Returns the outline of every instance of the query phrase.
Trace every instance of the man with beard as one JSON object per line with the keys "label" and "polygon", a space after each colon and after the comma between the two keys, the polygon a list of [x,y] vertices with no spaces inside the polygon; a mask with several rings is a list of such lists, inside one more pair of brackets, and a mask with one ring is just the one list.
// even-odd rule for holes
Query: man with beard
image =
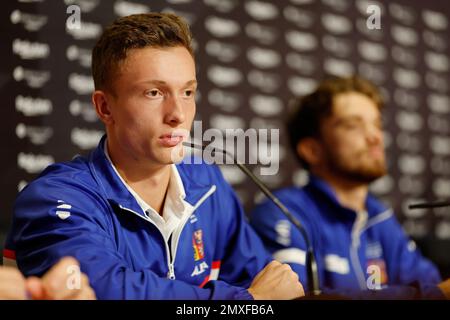
{"label": "man with beard", "polygon": [[[382,100],[376,88],[366,80],[357,77],[329,79],[320,84],[316,91],[296,101],[296,107],[289,120],[287,127],[292,147],[301,163],[309,173],[309,183],[303,188],[291,187],[280,190],[276,195],[302,223],[311,239],[318,265],[320,284],[322,290],[352,297],[370,297],[376,289],[390,288],[383,297],[412,297],[418,292],[414,289],[396,291],[392,288],[413,287],[423,290],[418,294],[431,295],[441,279],[437,268],[420,254],[415,245],[402,230],[391,209],[387,208],[368,192],[369,183],[386,174],[381,114]],[[251,216],[252,224],[276,260],[289,264],[298,274],[303,286],[307,287],[305,264],[305,243],[299,231],[286,219],[275,205],[267,201],[257,206]]]}

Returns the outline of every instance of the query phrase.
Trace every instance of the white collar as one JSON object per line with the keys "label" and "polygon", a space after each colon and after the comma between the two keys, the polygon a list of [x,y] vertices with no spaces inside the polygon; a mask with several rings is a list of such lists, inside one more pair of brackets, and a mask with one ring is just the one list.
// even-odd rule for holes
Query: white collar
{"label": "white collar", "polygon": [[[163,209],[164,210],[168,201],[168,200],[175,205],[176,210],[173,210],[173,212],[176,216],[180,218],[183,214],[186,206],[186,202],[184,200],[186,195],[185,193],[185,189],[177,168],[175,164],[171,164],[171,174],[169,180],[169,182],[166,199],[166,203]],[[110,163],[113,169],[121,181],[128,190],[133,196],[136,200],[146,215],[149,210],[150,211],[158,215],[159,215],[156,211],[137,194],[125,181],[119,173],[117,169],[110,158],[107,146],[107,139],[105,139],[104,146],[104,152],[106,157]]]}

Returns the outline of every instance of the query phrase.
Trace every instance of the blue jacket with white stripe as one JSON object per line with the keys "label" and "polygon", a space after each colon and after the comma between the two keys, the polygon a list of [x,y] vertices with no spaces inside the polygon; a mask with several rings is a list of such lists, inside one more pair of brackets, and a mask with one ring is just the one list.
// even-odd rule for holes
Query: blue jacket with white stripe
{"label": "blue jacket with white stripe", "polygon": [[185,200],[193,207],[193,212],[184,219],[182,231],[173,235],[169,246],[156,226],[149,220],[136,201],[115,173],[103,151],[104,137],[99,145],[87,158],[79,157],[70,162],[51,165],[19,194],[15,204],[13,222],[5,247],[10,257],[15,255],[18,267],[26,275],[41,275],[63,256],[73,256],[80,262],[81,270],[87,274],[99,299],[253,299],[247,290],[256,274],[272,259],[246,220],[241,205],[232,189],[224,179],[217,167],[204,164],[177,164],[177,168],[186,192]]}
{"label": "blue jacket with white stripe", "polygon": [[[388,209],[371,195],[366,198],[366,219],[359,220],[355,211],[340,205],[332,188],[324,181],[311,175],[309,184],[302,188],[292,187],[276,191],[277,196],[303,225],[312,242],[318,265],[320,286],[326,292],[343,296],[367,298],[368,289],[376,289],[385,288],[386,297],[390,297],[388,291],[397,288],[412,286],[423,290],[422,294],[437,297],[441,297],[436,285],[441,279],[437,268],[420,254],[415,245],[406,235],[394,216],[392,210]],[[303,285],[307,288],[305,264],[305,243],[300,233],[287,219],[272,202],[266,201],[255,208],[250,217],[251,224],[260,236],[266,246],[276,259],[289,264],[298,274]],[[405,292],[398,292],[398,297],[408,297]]]}

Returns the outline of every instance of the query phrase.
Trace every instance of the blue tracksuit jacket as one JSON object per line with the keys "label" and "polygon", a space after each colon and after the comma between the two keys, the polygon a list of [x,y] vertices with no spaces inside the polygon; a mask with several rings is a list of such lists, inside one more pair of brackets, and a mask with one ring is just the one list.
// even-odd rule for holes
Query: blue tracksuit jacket
{"label": "blue tracksuit jacket", "polygon": [[[392,210],[388,209],[371,195],[367,197],[366,204],[367,218],[365,222],[357,222],[357,212],[340,205],[334,192],[328,184],[317,177],[311,176],[310,181],[304,188],[291,187],[275,192],[279,198],[304,226],[313,244],[319,272],[320,286],[324,291],[351,297],[371,297],[363,295],[366,290],[390,287],[412,286],[420,288],[434,297],[440,296],[435,285],[441,280],[438,269],[420,254],[415,245],[405,234],[393,214]],[[255,208],[250,217],[251,223],[268,249],[276,259],[290,264],[293,270],[297,272],[303,285],[307,288],[305,265],[305,243],[299,231],[295,228],[272,202],[266,201]],[[399,293],[398,297],[406,297]]]}
{"label": "blue tracksuit jacket", "polygon": [[194,208],[192,214],[186,219],[181,233],[172,235],[170,247],[164,240],[159,230],[148,218],[115,173],[103,151],[104,137],[88,158],[78,157],[70,162],[51,165],[19,194],[14,207],[13,223],[8,237],[4,256],[16,259],[19,269],[26,275],[41,275],[63,256],[72,256],[80,261],[82,271],[88,275],[92,286],[100,299],[252,299],[247,290],[253,278],[271,259],[258,237],[246,221],[242,208],[235,194],[217,167],[204,164],[178,164],[177,168],[186,192],[185,200]]}

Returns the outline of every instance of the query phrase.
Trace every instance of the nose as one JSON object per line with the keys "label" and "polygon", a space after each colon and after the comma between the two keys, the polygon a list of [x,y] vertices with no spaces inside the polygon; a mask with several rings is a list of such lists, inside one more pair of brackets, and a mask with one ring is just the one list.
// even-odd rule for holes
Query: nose
{"label": "nose", "polygon": [[183,105],[179,98],[175,97],[177,96],[173,96],[169,98],[168,97],[165,107],[165,111],[164,122],[169,125],[173,127],[177,126],[185,121],[185,115]]}
{"label": "nose", "polygon": [[383,131],[380,127],[373,125],[375,126],[369,126],[366,133],[366,137],[369,143],[375,145],[381,144],[383,140]]}

